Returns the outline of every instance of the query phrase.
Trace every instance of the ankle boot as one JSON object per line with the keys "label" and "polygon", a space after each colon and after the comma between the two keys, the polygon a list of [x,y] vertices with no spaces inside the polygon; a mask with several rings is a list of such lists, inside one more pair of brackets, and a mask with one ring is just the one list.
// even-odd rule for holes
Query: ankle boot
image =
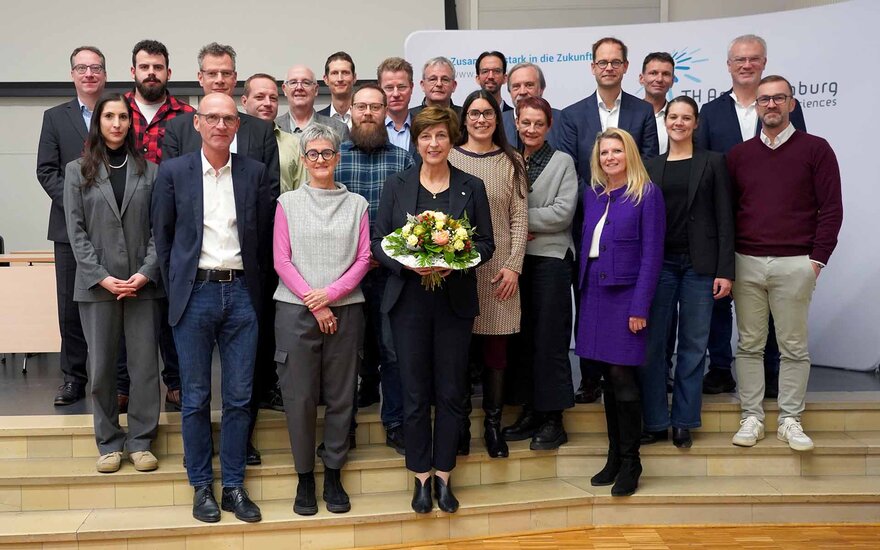
{"label": "ankle boot", "polygon": [[613,389],[610,383],[604,382],[603,387],[604,403],[606,424],[609,442],[609,447],[607,460],[603,469],[591,478],[591,486],[606,486],[614,483],[620,468],[619,437],[618,418],[616,399]]}
{"label": "ankle boot", "polygon": [[316,490],[314,472],[298,473],[298,481],[296,495],[293,508],[294,512],[299,515],[309,516],[317,513],[318,509],[316,498]]}
{"label": "ankle boot", "polygon": [[639,478],[642,472],[639,453],[642,415],[640,400],[634,401],[618,401],[617,406],[619,427],[621,466],[615,483],[612,489],[612,496],[628,496],[633,494],[638,487]]}
{"label": "ankle boot", "polygon": [[509,456],[509,450],[506,442],[501,434],[501,421],[503,402],[504,371],[500,369],[485,368],[483,372],[483,393],[482,404],[485,415],[484,420],[484,438],[489,456],[493,458],[505,457]]}
{"label": "ankle boot", "polygon": [[530,450],[554,450],[568,441],[567,434],[563,426],[562,411],[551,411],[544,413],[544,422],[540,428],[535,434],[530,443]]}
{"label": "ankle boot", "polygon": [[414,489],[411,504],[412,508],[416,513],[425,514],[431,512],[433,505],[431,490],[431,480],[430,476],[423,484],[417,477],[414,480]]}
{"label": "ankle boot", "polygon": [[534,410],[530,404],[524,404],[520,413],[516,421],[510,426],[503,428],[502,435],[506,441],[518,441],[528,439],[534,436],[542,424],[542,414]]}
{"label": "ankle boot", "polygon": [[350,499],[341,482],[341,470],[332,468],[325,467],[323,498],[325,502],[327,510],[333,513],[344,513],[350,511],[351,508]]}
{"label": "ankle boot", "polygon": [[448,513],[455,513],[459,507],[459,502],[452,491],[451,484],[451,479],[445,483],[439,476],[435,475],[434,478],[434,482],[435,494],[437,495],[438,505],[441,510]]}

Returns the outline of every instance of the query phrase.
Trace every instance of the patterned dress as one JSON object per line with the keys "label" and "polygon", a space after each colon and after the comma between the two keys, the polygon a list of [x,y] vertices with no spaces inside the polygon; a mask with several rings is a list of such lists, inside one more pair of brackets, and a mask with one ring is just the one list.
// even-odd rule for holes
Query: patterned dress
{"label": "patterned dress", "polygon": [[494,234],[495,252],[491,260],[477,268],[478,290],[480,314],[475,320],[473,333],[481,335],[507,335],[519,332],[521,315],[519,289],[506,301],[500,301],[493,295],[498,285],[490,282],[503,267],[521,274],[527,241],[528,221],[527,187],[524,180],[515,181],[513,165],[501,149],[484,154],[476,154],[457,147],[450,152],[448,159],[453,166],[483,180],[488,197]]}

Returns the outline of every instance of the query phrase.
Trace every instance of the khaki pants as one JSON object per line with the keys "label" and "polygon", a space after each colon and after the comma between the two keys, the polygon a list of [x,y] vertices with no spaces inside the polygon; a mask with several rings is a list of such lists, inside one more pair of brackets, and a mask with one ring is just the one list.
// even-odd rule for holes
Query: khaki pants
{"label": "khaki pants", "polygon": [[743,418],[756,415],[763,423],[764,415],[762,404],[765,387],[763,357],[768,331],[768,316],[771,312],[775,321],[775,330],[781,355],[778,399],[780,424],[786,416],[798,419],[803,411],[810,366],[808,346],[808,310],[817,279],[808,256],[776,257],[752,256],[736,253],[736,279],[733,286],[734,301],[737,318],[738,340],[736,359],[736,371]]}

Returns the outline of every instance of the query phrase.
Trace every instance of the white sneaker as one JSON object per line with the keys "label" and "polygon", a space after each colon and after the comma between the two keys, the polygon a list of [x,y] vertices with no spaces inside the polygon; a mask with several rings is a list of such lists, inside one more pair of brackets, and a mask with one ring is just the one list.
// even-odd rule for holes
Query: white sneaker
{"label": "white sneaker", "polygon": [[788,443],[791,449],[798,451],[809,451],[813,449],[814,445],[812,439],[804,433],[801,423],[796,419],[788,416],[778,428],[776,437],[780,440]]}
{"label": "white sneaker", "polygon": [[754,446],[757,442],[765,437],[764,424],[755,416],[748,416],[740,422],[741,426],[737,433],[733,436],[732,443],[737,446],[748,447]]}

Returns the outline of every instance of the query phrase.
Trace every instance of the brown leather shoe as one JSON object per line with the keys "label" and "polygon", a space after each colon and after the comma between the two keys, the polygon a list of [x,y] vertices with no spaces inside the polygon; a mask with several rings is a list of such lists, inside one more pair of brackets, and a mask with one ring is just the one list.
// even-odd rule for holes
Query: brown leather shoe
{"label": "brown leather shoe", "polygon": [[118,412],[120,414],[124,414],[128,412],[129,396],[121,394],[117,394]]}
{"label": "brown leather shoe", "polygon": [[180,389],[168,389],[166,393],[165,401],[167,406],[176,411],[180,411],[181,407],[181,398]]}

